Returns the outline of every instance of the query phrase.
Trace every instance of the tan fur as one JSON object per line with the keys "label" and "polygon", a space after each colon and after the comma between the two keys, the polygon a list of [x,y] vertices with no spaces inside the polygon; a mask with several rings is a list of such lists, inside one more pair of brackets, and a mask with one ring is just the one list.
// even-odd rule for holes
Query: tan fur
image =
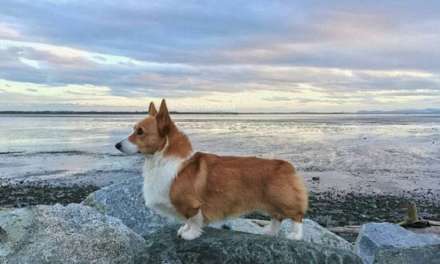
{"label": "tan fur", "polygon": [[148,113],[150,116],[154,116],[157,115],[157,111],[155,106],[153,102],[151,102],[149,106]]}
{"label": "tan fur", "polygon": [[[128,138],[129,141],[137,146],[140,152],[146,154],[153,154],[164,149],[168,139],[169,144],[170,143],[165,151],[164,155],[173,156],[184,158],[192,153],[192,146],[186,135],[180,132],[172,121],[171,121],[165,101],[163,101],[158,114],[153,103],[150,104],[149,111],[149,115],[144,119],[135,125],[133,132]],[[140,135],[136,132],[140,129],[144,132]]]}
{"label": "tan fur", "polygon": [[[288,218],[301,223],[308,206],[308,193],[302,179],[296,172],[294,167],[286,161],[251,157],[218,156],[212,154],[197,152],[191,156],[192,148],[189,139],[181,132],[177,128],[170,118],[165,101],[162,101],[159,113],[155,114],[155,107],[150,105],[151,115],[135,126],[135,132],[128,138],[132,143],[136,144],[141,152],[147,154],[152,154],[158,151],[164,151],[164,157],[175,157],[187,159],[182,165],[170,188],[170,199],[173,205],[180,214],[186,218],[194,217],[201,208],[205,223],[258,210],[267,212],[274,218],[280,220]],[[136,135],[137,128],[143,129],[143,135]]]}
{"label": "tan fur", "polygon": [[196,152],[185,164],[178,174],[171,187],[170,196],[172,202],[178,211],[187,218],[191,217],[201,208],[206,223],[232,216],[238,216],[248,212],[257,211],[264,211],[268,213],[274,218],[280,220],[289,218],[301,223],[307,209],[308,203],[307,191],[301,179],[296,173],[292,165],[285,161],[263,159],[252,157],[239,157],[219,156],[211,154]]}

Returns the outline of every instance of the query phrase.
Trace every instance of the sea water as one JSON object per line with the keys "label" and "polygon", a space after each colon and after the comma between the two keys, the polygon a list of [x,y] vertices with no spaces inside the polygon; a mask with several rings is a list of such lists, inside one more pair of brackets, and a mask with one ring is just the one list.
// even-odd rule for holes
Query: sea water
{"label": "sea water", "polygon": [[[194,115],[178,114],[172,116],[178,127],[187,134],[192,141],[194,150],[225,155],[246,155],[289,160],[306,180],[309,187],[313,189],[354,189],[360,191],[396,192],[404,190],[417,190],[440,191],[440,115],[392,114],[262,114],[223,115],[201,114]],[[132,130],[134,124],[144,116],[140,115],[42,115],[30,114],[4,115],[0,116],[0,185],[16,182],[77,183],[85,182],[98,185],[104,185],[127,178],[140,176],[143,159],[140,155],[131,156],[123,155],[114,148],[115,143],[126,137]]]}

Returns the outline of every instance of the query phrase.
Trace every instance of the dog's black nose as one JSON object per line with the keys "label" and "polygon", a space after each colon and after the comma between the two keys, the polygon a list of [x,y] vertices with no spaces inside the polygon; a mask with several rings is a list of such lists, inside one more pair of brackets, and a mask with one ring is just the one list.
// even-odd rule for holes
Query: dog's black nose
{"label": "dog's black nose", "polygon": [[121,145],[122,146],[120,142],[116,144],[115,147],[116,148],[119,150],[121,149]]}

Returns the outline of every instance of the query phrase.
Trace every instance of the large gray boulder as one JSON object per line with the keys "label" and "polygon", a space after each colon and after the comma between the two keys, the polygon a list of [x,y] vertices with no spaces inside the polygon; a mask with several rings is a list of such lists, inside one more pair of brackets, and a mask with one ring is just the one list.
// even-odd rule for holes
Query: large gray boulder
{"label": "large gray boulder", "polygon": [[436,264],[440,263],[440,244],[435,245],[425,246],[406,248],[402,248],[382,249],[377,252],[374,263],[401,264],[413,263],[416,264]]}
{"label": "large gray boulder", "polygon": [[397,225],[388,223],[369,223],[362,226],[355,245],[355,250],[358,255],[362,257],[364,263],[440,263],[440,237],[433,234],[417,234],[407,230]]}
{"label": "large gray boulder", "polygon": [[119,183],[108,186],[92,193],[81,203],[94,208],[101,212],[101,213],[121,219],[124,224],[132,229],[137,233],[144,236],[156,231],[160,228],[170,224],[175,224],[175,222],[170,219],[161,216],[145,206],[142,189],[143,187],[143,179],[139,177],[131,179]]}
{"label": "large gray boulder", "polygon": [[[173,220],[161,216],[145,206],[143,197],[142,188],[143,183],[142,178],[137,178],[129,180],[103,188],[89,195],[83,202],[83,204],[93,207],[102,213],[119,218],[129,227],[142,236],[146,236],[156,231],[160,228],[177,223]],[[351,250],[353,245],[340,237],[324,228],[315,222],[307,219],[304,223],[304,240],[310,242]],[[256,234],[264,234],[262,225],[267,225],[269,222],[238,218],[211,225],[216,228],[227,228],[232,230]],[[280,236],[285,237],[290,227],[290,221],[284,221],[281,228]]]}
{"label": "large gray boulder", "polygon": [[[349,250],[353,250],[353,245],[344,239],[333,233],[321,226],[317,223],[309,219],[305,219],[303,225],[303,229],[304,233],[303,239],[304,241],[323,245],[330,246],[337,248]],[[239,218],[237,219],[229,220],[222,223],[218,223],[211,226],[218,228],[226,228],[231,230],[255,234],[264,234],[264,227],[268,225],[271,222],[262,220],[248,219]],[[292,223],[291,221],[287,220],[283,221],[279,235],[279,237],[286,238],[287,234],[290,232]]]}
{"label": "large gray boulder", "polygon": [[0,226],[3,230],[0,242],[0,263],[31,263],[35,264],[44,263],[142,263],[145,246],[145,240],[127,227],[118,219],[101,214],[92,208],[76,204],[65,206],[58,205],[52,206],[45,206],[41,205],[29,208],[0,210]]}
{"label": "large gray boulder", "polygon": [[262,263],[266,264],[275,263],[305,263],[310,264],[317,263],[321,264],[330,263],[348,263],[353,264],[362,262],[360,258],[350,251],[301,241],[295,241],[282,238],[278,238],[251,234],[239,232],[233,232],[207,227],[201,237],[195,240],[187,241],[177,238],[176,234],[178,226],[169,226],[149,235],[146,239],[147,243],[146,258],[148,263],[244,263],[257,264]]}

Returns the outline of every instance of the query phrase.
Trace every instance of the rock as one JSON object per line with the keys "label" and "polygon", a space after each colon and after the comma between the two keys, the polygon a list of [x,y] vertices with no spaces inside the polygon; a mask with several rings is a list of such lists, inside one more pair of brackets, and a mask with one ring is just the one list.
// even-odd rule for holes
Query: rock
{"label": "rock", "polygon": [[[353,245],[341,237],[332,232],[310,219],[305,219],[303,229],[304,233],[303,234],[303,240],[309,242],[348,250],[353,250]],[[281,233],[284,237],[290,232],[292,221],[284,221],[282,224]]]}
{"label": "rock", "polygon": [[6,241],[7,237],[7,234],[5,230],[0,226],[0,243],[3,243],[1,242]]}
{"label": "rock", "polygon": [[355,250],[358,255],[362,257],[364,263],[439,263],[440,257],[440,236],[429,234],[416,234],[397,225],[388,223],[370,223],[362,226],[355,245]]}
{"label": "rock", "polygon": [[144,236],[156,231],[162,227],[174,223],[171,219],[163,217],[153,211],[145,206],[142,189],[143,187],[143,182],[142,178],[138,177],[120,183],[108,186],[90,194],[82,203],[82,204],[96,208],[101,213],[121,219],[124,224],[132,229],[137,233]]}
{"label": "rock", "polygon": [[[142,187],[143,183],[141,178],[137,178],[103,188],[89,195],[83,204],[93,207],[105,214],[121,219],[123,223],[139,234],[145,236],[154,232],[160,228],[172,224],[177,224],[172,220],[161,216],[145,206],[142,191]],[[313,221],[307,219],[304,223],[304,237],[305,241],[337,247],[339,248],[351,250],[352,246],[349,242],[329,231]],[[262,227],[255,223],[257,220],[244,219],[240,218],[211,225],[217,228],[224,228],[225,225],[231,230],[257,234],[264,234]],[[290,225],[290,221],[284,221],[282,227],[281,234],[285,237]],[[268,222],[261,221],[267,224]]]}
{"label": "rock", "polygon": [[402,248],[379,250],[376,254],[374,263],[402,264],[403,263],[413,263],[434,264],[438,264],[440,261],[440,244],[436,244],[438,245],[424,246],[420,247]]}
{"label": "rock", "polygon": [[176,234],[178,226],[169,226],[151,234],[147,239],[147,254],[146,258],[148,263],[250,263],[254,264],[263,263],[362,263],[361,259],[350,251],[315,244],[302,241],[297,241],[280,238],[250,234],[239,232],[234,232],[206,227],[201,237],[195,240],[187,241],[177,238]]}
{"label": "rock", "polygon": [[76,204],[71,204],[67,206],[56,205],[52,206],[45,206],[41,205],[27,208],[3,210],[0,211],[0,225],[6,233],[5,238],[0,243],[0,263],[31,263],[35,264],[44,263],[139,263],[143,261],[143,254],[145,247],[145,240],[127,227],[118,219],[101,214],[92,208]]}
{"label": "rock", "polygon": [[256,264],[263,263],[267,264],[274,263],[321,263],[362,263],[361,259],[350,251],[316,244],[303,241],[296,241],[280,238],[250,234],[239,232],[234,232],[206,227],[201,237],[195,240],[187,241],[177,238],[176,234],[178,226],[169,226],[158,230],[160,231],[151,234],[146,238],[147,246],[146,263],[247,263]]}
{"label": "rock", "polygon": [[[304,232],[303,240],[308,242],[349,250],[353,250],[353,245],[344,239],[333,233],[328,230],[312,220],[308,219],[305,219],[303,228]],[[269,224],[269,221],[256,220],[250,219],[245,219],[240,218],[231,220],[211,225],[216,228],[226,228],[231,230],[255,234],[264,234],[263,225]],[[291,221],[285,220],[282,224],[279,236],[285,238],[291,229]]]}

